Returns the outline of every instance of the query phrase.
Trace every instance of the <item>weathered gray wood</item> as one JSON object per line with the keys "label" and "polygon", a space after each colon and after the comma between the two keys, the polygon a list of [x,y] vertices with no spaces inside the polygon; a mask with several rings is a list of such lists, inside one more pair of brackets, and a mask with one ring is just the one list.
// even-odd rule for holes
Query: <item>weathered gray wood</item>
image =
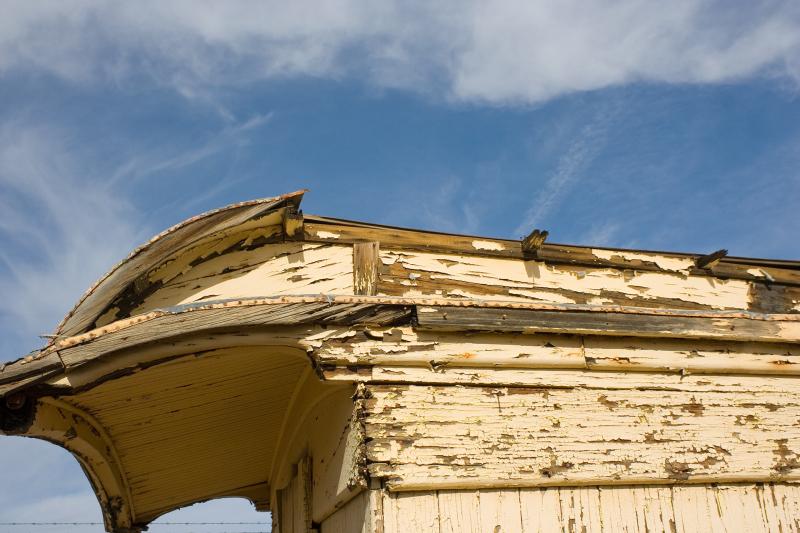
{"label": "weathered gray wood", "polygon": [[699,268],[709,268],[717,264],[728,254],[728,250],[724,249],[721,249],[714,252],[696,258],[695,265]]}
{"label": "weathered gray wood", "polygon": [[800,313],[800,287],[777,284],[752,282],[749,293],[750,299],[749,310],[761,313]]}
{"label": "weathered gray wood", "polygon": [[60,349],[61,359],[69,366],[93,359],[104,354],[132,347],[144,343],[163,341],[204,331],[223,331],[231,329],[309,324],[347,325],[358,323],[381,325],[389,325],[410,320],[410,308],[406,306],[378,305],[365,303],[328,303],[324,301],[319,302],[253,305],[224,305],[216,306],[212,303],[201,306],[186,306],[170,310],[151,313],[147,316],[132,319],[127,327],[100,335],[90,342]]}
{"label": "weathered gray wood", "polygon": [[0,384],[4,384],[16,382],[30,376],[50,373],[63,368],[62,363],[57,354],[54,352],[46,356],[42,357],[29,356],[10,363],[0,365]]}
{"label": "weathered gray wood", "polygon": [[418,307],[417,318],[418,327],[423,330],[450,331],[546,332],[627,336],[722,339],[744,341],[756,340],[778,342],[800,342],[796,322],[789,328],[783,328],[781,322],[740,318],[708,318],[701,316],[674,316],[670,315],[571,311],[555,311],[520,309],[476,308],[441,306]]}

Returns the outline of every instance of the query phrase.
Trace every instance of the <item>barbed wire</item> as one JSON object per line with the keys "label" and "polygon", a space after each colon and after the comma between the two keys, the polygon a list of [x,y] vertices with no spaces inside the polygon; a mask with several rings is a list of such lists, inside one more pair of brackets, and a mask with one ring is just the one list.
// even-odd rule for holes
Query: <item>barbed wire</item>
{"label": "barbed wire", "polygon": [[[67,525],[79,526],[82,525],[104,525],[103,522],[0,522],[0,526],[44,526]],[[270,524],[267,522],[156,522],[149,524],[149,527],[164,525],[263,525],[265,526]]]}

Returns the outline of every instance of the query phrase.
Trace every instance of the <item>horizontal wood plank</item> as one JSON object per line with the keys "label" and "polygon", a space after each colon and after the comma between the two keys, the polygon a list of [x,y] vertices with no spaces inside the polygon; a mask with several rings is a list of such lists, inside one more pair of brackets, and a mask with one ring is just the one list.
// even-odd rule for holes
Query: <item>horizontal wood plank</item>
{"label": "horizontal wood plank", "polygon": [[419,490],[424,487],[459,488],[563,485],[800,480],[800,422],[800,396],[795,392],[669,392],[639,390],[609,391],[499,387],[417,386],[367,385],[371,398],[366,403],[367,452],[371,476],[384,478],[392,490]]}
{"label": "horizontal wood plank", "polygon": [[443,306],[419,306],[417,312],[418,327],[422,330],[451,331],[545,332],[646,337],[726,339],[738,341],[800,342],[800,325],[795,321],[785,323],[767,320],[754,320],[743,318],[714,318],[623,313],[587,313],[579,311],[555,311],[520,309],[479,309]]}

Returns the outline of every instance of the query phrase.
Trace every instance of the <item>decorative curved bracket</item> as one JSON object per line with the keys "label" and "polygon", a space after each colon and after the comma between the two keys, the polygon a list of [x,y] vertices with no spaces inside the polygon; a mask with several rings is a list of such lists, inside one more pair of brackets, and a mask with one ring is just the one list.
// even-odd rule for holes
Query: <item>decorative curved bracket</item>
{"label": "decorative curved bracket", "polygon": [[8,432],[41,439],[58,445],[70,451],[80,464],[89,479],[101,506],[106,530],[117,533],[137,533],[142,530],[133,521],[130,492],[112,441],[103,428],[92,416],[77,407],[55,398],[43,397],[34,401],[28,400],[31,409],[27,423]]}

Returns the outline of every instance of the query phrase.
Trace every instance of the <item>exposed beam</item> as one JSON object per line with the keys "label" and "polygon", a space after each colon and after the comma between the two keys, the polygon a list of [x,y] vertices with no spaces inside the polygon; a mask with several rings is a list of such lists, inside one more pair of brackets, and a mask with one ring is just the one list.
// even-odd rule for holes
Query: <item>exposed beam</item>
{"label": "exposed beam", "polygon": [[695,261],[695,265],[699,268],[711,268],[717,265],[718,262],[728,254],[728,250],[724,249],[721,249],[714,252],[698,257]]}
{"label": "exposed beam", "polygon": [[537,255],[538,251],[545,241],[549,233],[545,230],[534,229],[531,233],[522,240],[522,245],[523,255],[534,257]]}

